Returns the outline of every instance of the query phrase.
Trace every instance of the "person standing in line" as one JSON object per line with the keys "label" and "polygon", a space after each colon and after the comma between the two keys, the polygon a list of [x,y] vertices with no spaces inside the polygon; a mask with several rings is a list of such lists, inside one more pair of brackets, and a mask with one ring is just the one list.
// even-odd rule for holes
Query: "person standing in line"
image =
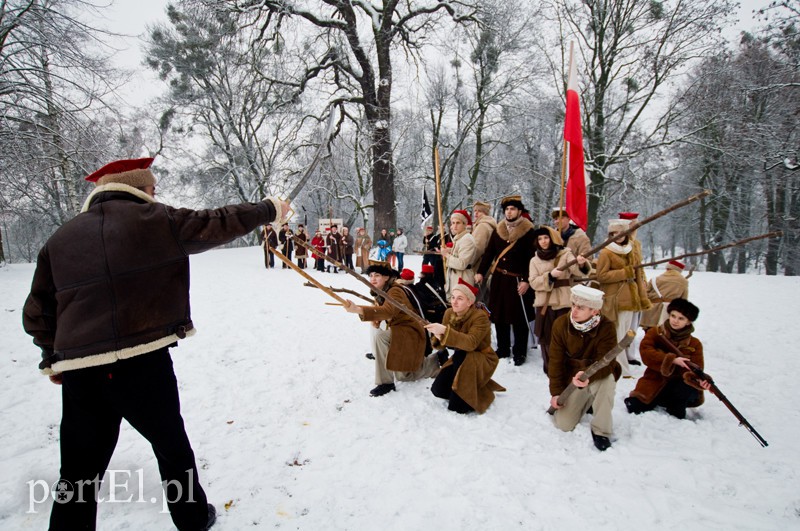
{"label": "person standing in line", "polygon": [[351,235],[348,227],[342,227],[342,234],[343,264],[351,270],[354,269],[352,257],[355,250],[355,238]]}
{"label": "person standing in line", "polygon": [[647,296],[653,306],[649,310],[643,311],[640,326],[646,331],[650,328],[661,325],[669,318],[665,307],[673,300],[679,298],[688,300],[688,279],[682,273],[686,265],[678,260],[672,260],[667,263],[665,272],[647,282]]}
{"label": "person standing in line", "polygon": [[[488,305],[495,328],[497,339],[497,357],[504,358],[513,355],[514,365],[521,365],[525,363],[528,351],[529,319],[533,319],[533,294],[528,281],[529,265],[535,250],[532,222],[522,216],[525,208],[519,195],[504,197],[501,203],[505,218],[499,222],[490,239],[475,278],[476,283],[482,283],[485,277],[491,276]],[[514,336],[513,352],[511,341],[511,332],[512,328]]]}
{"label": "person standing in line", "polygon": [[392,250],[396,257],[397,261],[397,269],[401,272],[404,268],[404,256],[408,243],[407,238],[404,233],[403,229],[399,228],[397,230],[397,234],[392,245]]}
{"label": "person standing in line", "polygon": [[97,495],[118,439],[121,422],[123,418],[150,442],[157,460],[172,521],[179,530],[201,530],[211,528],[217,515],[200,484],[195,458],[181,415],[178,386],[169,349],[195,332],[189,305],[189,256],[220,246],[287,215],[289,204],[270,198],[258,203],[244,203],[211,210],[177,209],[155,201],[156,179],[149,169],[153,158],[112,161],[85,178],[96,184],[78,215],[64,224],[48,239],[38,256],[30,291],[23,309],[23,327],[42,351],[41,371],[62,388],[63,411],[60,432],[61,465],[59,486],[81,488],[81,495],[52,503],[50,530],[96,529]]}
{"label": "person standing in line", "polygon": [[[542,356],[544,373],[547,374],[548,368],[552,325],[557,318],[569,312],[571,306],[570,289],[575,279],[584,276],[590,272],[591,266],[583,256],[574,257],[571,251],[563,246],[558,231],[548,226],[541,226],[533,231],[536,242],[536,252],[529,265],[529,283],[535,294],[534,308],[536,315],[534,332],[538,338]],[[557,268],[576,259],[577,263],[562,271]]]}
{"label": "person standing in line", "polygon": [[[302,244],[297,247],[296,257],[298,261],[298,266],[301,269],[306,269],[307,265],[308,252],[306,246]],[[306,232],[303,224],[299,224],[297,229],[297,233],[295,237],[302,241],[304,244],[308,242],[308,236]]]}
{"label": "person standing in line", "polygon": [[454,210],[450,217],[450,231],[452,238],[452,245],[448,244],[439,249],[443,259],[445,268],[445,290],[448,302],[452,294],[452,289],[458,284],[458,280],[461,279],[470,284],[474,283],[474,271],[472,267],[476,250],[474,237],[468,232],[467,227],[471,225],[471,219],[468,212],[464,210]]}
{"label": "person standing in line", "polygon": [[262,233],[263,240],[262,244],[265,254],[265,266],[267,269],[274,268],[274,254],[271,250],[277,248],[278,244],[278,237],[271,224],[268,224],[264,226]]}
{"label": "person standing in line", "polygon": [[321,231],[317,230],[314,236],[311,241],[311,245],[313,246],[316,251],[314,254],[315,262],[315,270],[322,272],[326,271],[324,266],[325,260],[323,256],[326,250],[325,238],[322,235]]}
{"label": "person standing in line", "polygon": [[358,267],[361,274],[365,274],[366,270],[369,265],[369,256],[372,246],[372,241],[364,228],[359,228],[357,231],[357,235],[355,244],[356,256],[356,266]]}
{"label": "person standing in line", "polygon": [[[294,247],[294,243],[292,238],[293,234],[288,223],[284,223],[279,234],[279,240],[282,254],[291,261]],[[282,263],[282,269],[288,269],[289,267],[286,263]]]}
{"label": "person standing in line", "polygon": [[[647,297],[644,272],[638,266],[641,262],[634,250],[634,244],[628,236],[620,236],[599,252],[596,277],[601,290],[605,293],[603,315],[610,320],[616,322],[617,340],[621,341],[633,326],[634,314],[650,308],[651,304]],[[608,234],[612,237],[627,230],[630,221],[619,219],[609,220]],[[622,351],[618,357],[623,377],[632,378],[630,370],[630,360],[634,358],[626,351]]]}
{"label": "person standing in line", "polygon": [[472,270],[477,271],[484,253],[485,252],[492,234],[497,228],[497,222],[490,214],[492,206],[485,202],[479,201],[475,201],[473,208],[473,224],[471,233],[475,241],[476,247],[475,257],[472,264]]}
{"label": "person standing in line", "polygon": [[589,259],[593,258],[589,254],[592,248],[591,242],[585,232],[573,222],[565,210],[556,207],[552,211],[552,216],[556,229],[559,231],[565,247],[569,249],[575,257],[582,255]]}
{"label": "person standing in line", "polygon": [[[326,246],[327,252],[326,254],[335,260],[341,262],[344,249],[342,238],[342,234],[338,230],[338,225],[334,224],[330,226],[330,231],[326,237]],[[327,272],[331,273],[331,268],[333,269],[333,273],[338,273],[338,268],[329,263],[327,267]]]}

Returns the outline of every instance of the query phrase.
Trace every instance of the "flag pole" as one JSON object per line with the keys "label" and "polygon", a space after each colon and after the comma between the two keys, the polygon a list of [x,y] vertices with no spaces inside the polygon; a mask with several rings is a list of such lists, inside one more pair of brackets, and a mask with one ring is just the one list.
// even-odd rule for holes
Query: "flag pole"
{"label": "flag pole", "polygon": [[[445,248],[445,241],[444,224],[442,214],[442,200],[441,187],[440,164],[438,146],[434,148],[434,170],[436,189],[436,194],[437,208],[439,219],[440,248]],[[446,271],[446,257],[442,254],[443,267]]]}
{"label": "flag pole", "polygon": [[[561,171],[560,196],[559,201],[559,218],[563,215],[564,209],[564,200],[566,185],[566,179],[569,150],[569,144],[565,136],[563,143]],[[570,44],[568,76],[572,72],[574,40]],[[566,100],[566,91],[565,93],[565,102]]]}

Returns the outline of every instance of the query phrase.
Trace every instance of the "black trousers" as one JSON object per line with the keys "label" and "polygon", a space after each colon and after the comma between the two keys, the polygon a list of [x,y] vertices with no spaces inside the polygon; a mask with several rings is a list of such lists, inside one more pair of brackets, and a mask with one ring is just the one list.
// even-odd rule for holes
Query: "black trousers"
{"label": "black trousers", "polygon": [[[501,358],[508,357],[510,353],[513,355],[514,360],[525,361],[527,357],[528,345],[528,338],[530,334],[530,330],[528,325],[524,319],[513,324],[503,323],[495,323],[495,327],[497,338],[497,355]],[[514,339],[513,351],[511,344],[511,331],[513,327]]]}
{"label": "black trousers", "polygon": [[640,413],[652,410],[657,406],[665,407],[667,413],[680,419],[684,419],[686,415],[686,409],[688,405],[695,402],[699,397],[699,391],[678,379],[670,379],[668,383],[650,404],[645,404],[638,399],[633,397],[629,398],[626,404],[632,413]]}
{"label": "black trousers", "polygon": [[466,357],[466,351],[456,350],[452,356],[453,364],[442,369],[435,379],[431,387],[431,391],[437,398],[449,399],[448,409],[460,413],[467,413],[475,410],[461,398],[456,392],[451,389],[458,370],[463,363]]}
{"label": "black trousers", "polygon": [[[64,372],[62,385],[63,413],[60,431],[61,463],[60,478],[72,484],[75,494],[67,503],[53,502],[50,521],[50,530],[94,530],[96,525],[97,500],[99,482],[90,483],[97,478],[102,480],[118,439],[121,422],[123,418],[150,442],[157,459],[162,482],[167,482],[165,494],[173,522],[179,530],[203,529],[208,519],[207,497],[199,482],[195,458],[181,418],[177,384],[168,347],[156,351],[106,365]],[[82,498],[76,496],[79,482],[84,485]],[[119,499],[126,498],[134,492],[118,494]]]}

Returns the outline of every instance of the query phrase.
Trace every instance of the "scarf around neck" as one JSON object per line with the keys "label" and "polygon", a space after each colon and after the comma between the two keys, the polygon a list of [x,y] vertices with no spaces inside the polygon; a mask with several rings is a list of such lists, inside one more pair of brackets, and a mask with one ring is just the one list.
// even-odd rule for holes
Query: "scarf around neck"
{"label": "scarf around neck", "polygon": [[578,331],[582,333],[588,332],[596,327],[599,323],[601,319],[601,315],[599,314],[595,315],[591,318],[585,322],[581,323],[577,323],[573,318],[570,312],[570,321],[573,327]]}
{"label": "scarf around neck", "polygon": [[694,332],[694,328],[692,323],[690,323],[682,329],[677,331],[672,328],[669,323],[669,320],[664,322],[664,328],[670,340],[674,342],[680,342],[684,340],[690,336]]}
{"label": "scarf around neck", "polygon": [[608,245],[607,248],[616,254],[621,255],[625,255],[629,254],[632,250],[632,245],[629,240],[623,247],[615,242]]}
{"label": "scarf around neck", "polygon": [[551,243],[550,247],[545,250],[537,248],[536,253],[537,257],[544,261],[550,261],[556,258],[558,254],[561,249],[560,247]]}

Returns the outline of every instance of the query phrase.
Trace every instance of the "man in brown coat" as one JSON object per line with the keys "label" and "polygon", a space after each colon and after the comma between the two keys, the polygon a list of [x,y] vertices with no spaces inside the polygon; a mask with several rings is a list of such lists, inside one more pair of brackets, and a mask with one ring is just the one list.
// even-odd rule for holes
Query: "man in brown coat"
{"label": "man in brown coat", "polygon": [[[583,372],[617,345],[615,326],[599,314],[603,301],[603,291],[581,285],[571,287],[571,312],[558,318],[553,325],[548,372],[551,397],[550,405],[555,409],[554,424],[563,431],[572,431],[585,413],[592,407],[591,434],[596,447],[602,452],[611,446],[610,437],[613,431],[612,412],[616,383],[621,373],[620,365],[615,361],[598,371],[584,383],[580,379]],[[567,398],[563,406],[558,406],[557,399],[571,382],[577,389]]]}
{"label": "man in brown coat", "polygon": [[[348,312],[358,314],[362,321],[371,322],[374,328],[372,338],[372,349],[375,359],[375,379],[376,387],[370,391],[370,396],[381,396],[395,390],[395,379],[399,381],[412,381],[435,376],[439,370],[439,363],[436,353],[425,356],[426,342],[426,332],[419,323],[390,303],[377,296],[378,304],[373,306],[360,306],[349,300],[345,308]],[[387,294],[390,298],[408,308],[414,310],[403,288],[396,281],[399,275],[386,262],[372,262],[367,271],[370,283]],[[380,329],[381,321],[387,321],[387,329]]]}
{"label": "man in brown coat", "polygon": [[50,530],[95,529],[99,486],[116,445],[123,417],[150,442],[157,459],[171,516],[177,529],[208,529],[217,517],[199,482],[195,458],[181,417],[178,390],[169,348],[194,333],[189,304],[189,256],[217,247],[288,214],[289,204],[272,199],[209,210],[176,209],[155,201],[155,178],[149,169],[153,158],[113,161],[85,179],[97,184],[78,215],[58,229],[40,251],[30,293],[23,309],[23,326],[42,350],[41,371],[62,387],[63,413],[60,430],[61,472],[59,483],[66,490],[82,488],[82,495],[52,505]]}

